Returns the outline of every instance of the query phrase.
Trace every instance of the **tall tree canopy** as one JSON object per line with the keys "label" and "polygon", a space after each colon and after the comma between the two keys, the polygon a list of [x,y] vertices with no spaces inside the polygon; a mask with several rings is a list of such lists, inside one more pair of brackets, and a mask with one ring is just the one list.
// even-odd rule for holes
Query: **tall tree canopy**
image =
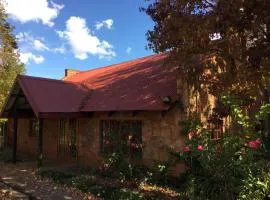
{"label": "tall tree canopy", "polygon": [[4,1],[0,0],[0,111],[11,87],[17,75],[23,72],[24,70],[24,66],[19,60],[18,50],[17,45],[16,39],[12,33],[13,27],[8,23],[7,18],[8,17],[5,11],[4,6]]}
{"label": "tall tree canopy", "polygon": [[264,87],[269,87],[270,71],[270,0],[146,0],[150,2],[148,7],[143,9],[152,19],[155,24],[154,28],[147,33],[150,48],[157,52],[168,52],[170,61],[178,64],[187,80],[200,88],[202,84],[208,85],[212,94],[228,93],[243,94],[253,97],[258,96]]}

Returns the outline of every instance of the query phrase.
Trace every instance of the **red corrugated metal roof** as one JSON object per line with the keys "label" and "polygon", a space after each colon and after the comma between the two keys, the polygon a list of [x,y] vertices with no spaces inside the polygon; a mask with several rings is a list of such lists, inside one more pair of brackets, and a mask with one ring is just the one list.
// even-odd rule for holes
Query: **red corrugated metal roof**
{"label": "red corrugated metal roof", "polygon": [[65,79],[65,80],[77,83],[85,83],[93,90],[87,101],[81,111],[97,111],[142,110],[164,110],[168,109],[168,106],[162,102],[162,98],[169,95],[173,100],[177,100],[176,90],[177,92],[176,75],[175,69],[163,66],[165,55],[160,54],[158,55],[150,56],[110,66],[82,72]]}
{"label": "red corrugated metal roof", "polygon": [[70,113],[74,112],[78,112],[81,102],[85,96],[87,94],[88,90],[80,84],[76,83],[71,83],[60,80],[56,80],[36,77],[26,76],[19,76],[17,80],[24,93],[35,113],[39,112],[40,113],[58,112],[58,113],[62,112],[66,112]]}
{"label": "red corrugated metal roof", "polygon": [[177,74],[175,69],[163,65],[165,55],[159,54],[122,63],[79,73],[63,80],[57,80],[26,76],[19,76],[17,80],[24,93],[35,113],[68,113],[102,111],[151,110],[166,110],[170,107],[162,102],[162,98],[169,95],[173,101],[177,100],[176,78]]}

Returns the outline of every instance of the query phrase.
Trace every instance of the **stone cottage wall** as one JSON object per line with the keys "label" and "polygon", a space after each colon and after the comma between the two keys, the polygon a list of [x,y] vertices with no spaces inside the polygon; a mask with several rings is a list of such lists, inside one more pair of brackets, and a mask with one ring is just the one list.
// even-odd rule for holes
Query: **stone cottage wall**
{"label": "stone cottage wall", "polygon": [[[35,158],[37,154],[38,142],[38,137],[36,136],[29,136],[29,119],[18,119],[18,123],[17,144],[17,151],[19,156],[22,157],[27,155],[28,156]],[[44,158],[47,159],[57,159],[57,144],[58,130],[59,120],[55,119],[45,119],[43,128],[44,134],[44,140],[43,138],[44,146],[43,144]],[[13,126],[13,120],[9,118],[8,129],[8,134],[7,134],[9,142],[8,147],[12,148]]]}
{"label": "stone cottage wall", "polygon": [[37,137],[30,137],[29,134],[29,120],[27,119],[18,119],[18,124],[17,131],[18,129],[17,136],[17,147],[18,155],[27,155],[31,156],[33,155],[37,155]]}
{"label": "stone cottage wall", "polygon": [[181,134],[180,126],[180,122],[182,117],[177,109],[173,109],[165,113],[159,112],[144,112],[138,113],[135,117],[130,113],[116,113],[111,116],[108,116],[108,113],[103,113],[95,114],[92,118],[88,119],[80,119],[78,125],[78,129],[80,134],[78,139],[79,149],[79,159],[81,163],[97,166],[102,159],[102,155],[100,153],[100,129],[99,120],[142,120],[142,129],[143,151],[143,155],[142,162],[147,165],[151,165],[154,160],[162,160],[164,161],[168,159],[168,148],[180,149],[179,150],[183,147],[183,137]]}
{"label": "stone cottage wall", "polygon": [[[108,112],[100,113],[96,113],[91,117],[77,119],[77,136],[78,158],[79,163],[89,165],[96,167],[101,163],[103,157],[100,152],[100,120],[142,120],[142,129],[143,151],[142,164],[151,165],[154,160],[162,160],[164,161],[168,159],[168,148],[181,149],[183,146],[184,137],[181,135],[180,122],[184,117],[180,110],[176,108],[165,112],[156,111],[148,112],[139,112],[135,114],[131,112],[118,112],[108,115]],[[57,151],[59,128],[59,119],[45,119],[43,128],[44,134],[44,142],[43,147],[45,159],[58,159]],[[28,133],[29,131],[29,119],[18,119],[18,153],[26,154],[36,156],[37,154],[38,137],[30,137]],[[12,136],[12,130],[10,130],[8,135]]]}

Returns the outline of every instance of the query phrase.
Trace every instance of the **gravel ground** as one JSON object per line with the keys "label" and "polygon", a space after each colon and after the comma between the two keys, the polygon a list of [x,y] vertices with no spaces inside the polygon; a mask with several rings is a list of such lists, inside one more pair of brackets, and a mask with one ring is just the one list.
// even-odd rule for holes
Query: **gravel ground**
{"label": "gravel ground", "polygon": [[[93,200],[98,199],[90,194],[86,194],[79,191],[73,188],[70,188],[59,185],[48,179],[41,179],[35,175],[35,169],[36,163],[19,163],[15,165],[13,164],[0,163],[0,180],[3,184],[0,184],[0,200],[10,199],[16,199],[16,195],[13,195],[16,190],[22,193],[30,195],[30,199],[53,200]],[[12,189],[8,188],[7,185],[12,187]],[[23,199],[22,197],[18,199]]]}

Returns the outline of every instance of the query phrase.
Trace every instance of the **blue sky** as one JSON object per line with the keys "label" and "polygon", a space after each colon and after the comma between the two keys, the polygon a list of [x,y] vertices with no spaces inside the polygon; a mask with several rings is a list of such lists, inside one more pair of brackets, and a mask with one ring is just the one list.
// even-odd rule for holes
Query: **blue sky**
{"label": "blue sky", "polygon": [[9,22],[15,26],[14,33],[18,39],[20,49],[21,59],[26,65],[26,74],[34,76],[46,77],[59,79],[63,77],[65,68],[84,70],[100,67],[128,60],[153,54],[152,50],[146,50],[147,41],[145,35],[147,31],[153,27],[153,22],[146,14],[139,11],[139,7],[146,6],[145,0],[56,0],[52,1],[46,0],[7,0],[6,9],[9,15]]}

